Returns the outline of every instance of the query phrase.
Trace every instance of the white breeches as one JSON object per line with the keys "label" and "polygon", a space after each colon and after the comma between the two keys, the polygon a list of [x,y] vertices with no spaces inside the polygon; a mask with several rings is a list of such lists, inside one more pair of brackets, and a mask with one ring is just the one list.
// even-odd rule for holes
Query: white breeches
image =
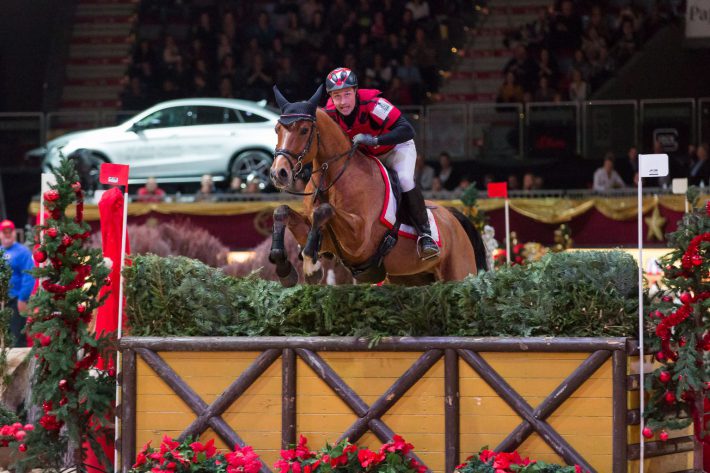
{"label": "white breeches", "polygon": [[403,143],[398,144],[389,152],[379,157],[386,167],[396,172],[401,186],[402,192],[407,192],[412,190],[415,186],[414,174],[417,156],[416,148],[414,140],[410,140]]}

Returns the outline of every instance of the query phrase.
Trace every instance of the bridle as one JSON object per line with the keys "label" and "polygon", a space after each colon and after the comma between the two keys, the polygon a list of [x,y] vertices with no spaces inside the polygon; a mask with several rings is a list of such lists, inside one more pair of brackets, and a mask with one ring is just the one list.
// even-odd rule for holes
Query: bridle
{"label": "bridle", "polygon": [[[306,196],[313,195],[314,201],[319,194],[327,192],[340,178],[344,173],[351,158],[354,154],[358,146],[354,143],[351,148],[347,151],[334,156],[324,161],[319,168],[311,173],[310,182],[314,183],[315,191],[311,192],[300,192],[285,190],[288,194]],[[274,152],[274,161],[278,155],[284,156],[290,168],[291,174],[291,187],[295,182],[297,177],[303,173],[303,158],[309,154],[315,136],[318,142],[317,147],[319,150],[321,141],[320,134],[316,125],[316,118],[309,115],[298,115],[303,120],[307,120],[313,122],[308,140],[303,150],[297,155],[285,148],[276,148]],[[325,187],[320,187],[325,181],[326,172],[331,164],[346,156],[347,160],[336,177]],[[323,176],[317,184],[313,180],[313,175],[321,172]],[[290,117],[294,115],[282,115],[282,117],[288,116]]]}

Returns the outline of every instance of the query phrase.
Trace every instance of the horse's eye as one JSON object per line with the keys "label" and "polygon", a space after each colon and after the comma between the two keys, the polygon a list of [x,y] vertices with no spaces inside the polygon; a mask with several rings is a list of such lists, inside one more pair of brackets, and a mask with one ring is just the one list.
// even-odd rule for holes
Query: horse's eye
{"label": "horse's eye", "polygon": [[308,133],[308,129],[307,127],[303,127],[302,129],[301,127],[300,134],[302,135],[306,135]]}

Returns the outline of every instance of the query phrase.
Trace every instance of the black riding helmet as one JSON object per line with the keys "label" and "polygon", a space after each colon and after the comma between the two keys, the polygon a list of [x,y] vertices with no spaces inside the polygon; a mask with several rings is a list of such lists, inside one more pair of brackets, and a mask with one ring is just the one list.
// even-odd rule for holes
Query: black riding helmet
{"label": "black riding helmet", "polygon": [[333,91],[352,87],[357,88],[358,84],[357,76],[355,74],[351,69],[342,67],[343,68],[336,68],[327,75],[326,80],[326,91],[329,95]]}

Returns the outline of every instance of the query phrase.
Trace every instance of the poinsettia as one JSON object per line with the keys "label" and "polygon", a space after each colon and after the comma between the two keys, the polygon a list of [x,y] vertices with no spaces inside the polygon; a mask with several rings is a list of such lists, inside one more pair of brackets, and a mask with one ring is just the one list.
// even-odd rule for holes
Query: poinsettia
{"label": "poinsettia", "polygon": [[527,458],[522,458],[520,454],[516,451],[510,452],[496,452],[483,448],[476,454],[468,457],[466,461],[456,467],[455,473],[530,473],[543,471],[546,473],[584,473],[579,465],[570,466],[565,466],[550,464],[540,461],[534,461]]}
{"label": "poinsettia", "polygon": [[262,465],[258,457],[249,446],[241,447],[237,445],[232,452],[224,453],[218,452],[214,444],[214,439],[210,439],[204,444],[198,441],[193,441],[189,438],[179,443],[166,435],[157,449],[151,446],[150,441],[140,450],[130,473],[192,473],[197,472],[224,473],[258,473]]}

